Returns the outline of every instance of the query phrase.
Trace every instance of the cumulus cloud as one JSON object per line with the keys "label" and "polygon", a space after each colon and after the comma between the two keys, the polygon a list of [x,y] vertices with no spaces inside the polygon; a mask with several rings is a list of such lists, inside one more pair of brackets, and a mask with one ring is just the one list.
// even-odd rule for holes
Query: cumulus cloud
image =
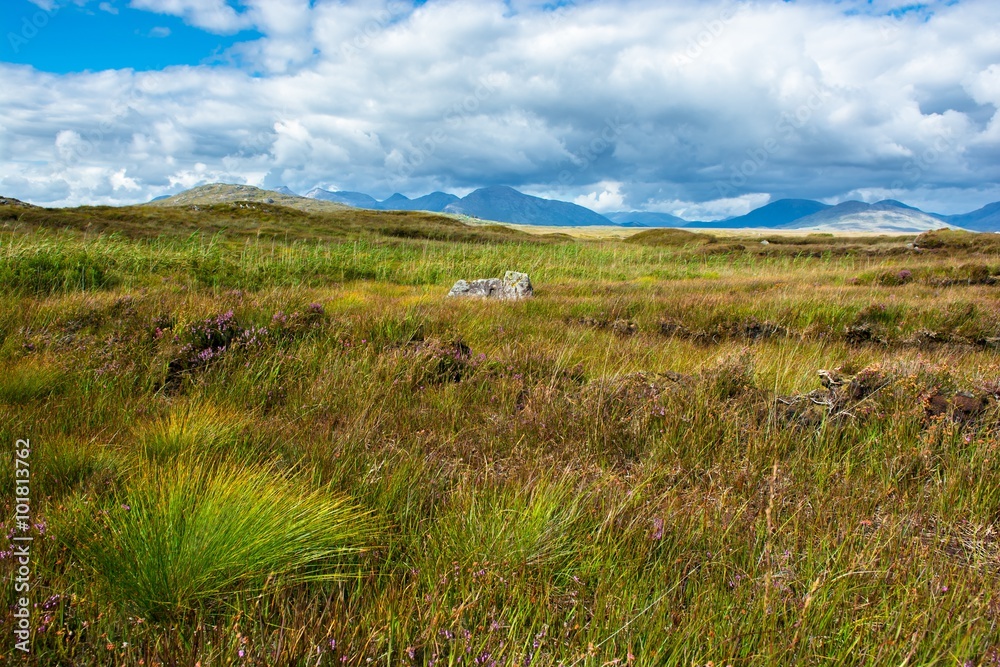
{"label": "cumulus cloud", "polygon": [[621,211],[625,205],[625,199],[621,192],[622,183],[609,182],[600,184],[602,191],[594,191],[577,197],[573,202],[579,205],[584,206],[600,213],[604,213],[617,211]]}
{"label": "cumulus cloud", "polygon": [[211,31],[221,33],[232,33],[252,26],[249,17],[238,12],[224,0],[131,0],[130,7],[137,9],[181,17],[190,24]]}
{"label": "cumulus cloud", "polygon": [[136,201],[211,180],[289,186],[300,192],[322,183],[384,196],[396,191],[417,196],[438,188],[457,192],[501,183],[582,203],[598,210],[649,209],[700,219],[737,215],[777,197],[807,197],[833,201],[888,196],[944,212],[967,211],[1000,197],[1000,166],[994,157],[1000,140],[1000,42],[1000,6],[986,0],[913,3],[851,0],[836,2],[672,2],[591,0],[554,9],[538,1],[430,0],[424,4],[330,0],[130,0],[133,8],[181,17],[191,25],[222,34],[253,28],[264,36],[236,46],[227,65],[168,68],[161,72],[112,71],[55,76],[1,63],[0,116],[4,194],[68,203]]}

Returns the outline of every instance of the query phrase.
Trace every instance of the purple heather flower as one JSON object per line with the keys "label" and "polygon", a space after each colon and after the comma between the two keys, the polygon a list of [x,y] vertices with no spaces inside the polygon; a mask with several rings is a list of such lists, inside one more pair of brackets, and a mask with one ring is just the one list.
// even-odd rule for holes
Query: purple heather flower
{"label": "purple heather flower", "polygon": [[663,536],[664,523],[663,518],[657,517],[653,519],[654,531],[652,536],[652,540],[658,541],[662,540]]}

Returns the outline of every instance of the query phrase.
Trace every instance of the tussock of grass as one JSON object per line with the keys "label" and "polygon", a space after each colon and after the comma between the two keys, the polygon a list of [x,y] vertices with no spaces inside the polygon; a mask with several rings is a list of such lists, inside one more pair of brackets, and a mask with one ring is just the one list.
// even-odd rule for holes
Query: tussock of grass
{"label": "tussock of grass", "polygon": [[450,506],[437,517],[429,532],[430,551],[440,558],[446,569],[455,564],[465,568],[478,564],[486,567],[489,562],[511,569],[528,567],[544,573],[554,573],[579,556],[579,545],[574,544],[575,527],[581,515],[585,496],[565,482],[541,479],[532,481],[523,487],[483,489],[465,485],[451,493]]}
{"label": "tussock of grass", "polygon": [[50,361],[45,361],[29,358],[16,363],[9,363],[0,377],[0,402],[15,404],[20,404],[42,399],[60,390],[64,385],[64,371]]}
{"label": "tussock of grass", "polygon": [[243,444],[247,439],[244,434],[245,424],[242,415],[227,411],[211,404],[187,404],[173,410],[164,418],[142,424],[136,430],[135,435],[138,450],[147,458],[166,464],[185,456],[240,454]]}
{"label": "tussock of grass", "polygon": [[72,546],[83,564],[93,571],[116,604],[149,618],[178,617],[194,611],[211,608],[235,593],[254,594],[266,588],[289,586],[297,582],[329,580],[357,574],[344,567],[346,560],[366,547],[373,531],[370,519],[342,496],[310,489],[274,469],[253,465],[214,464],[209,456],[188,455],[165,465],[140,465],[123,489],[80,529],[80,541]]}
{"label": "tussock of grass", "polygon": [[85,493],[102,494],[115,487],[124,476],[127,466],[122,459],[106,447],[92,440],[81,442],[63,437],[46,438],[45,446],[38,453],[39,488],[48,496],[55,499],[63,499],[81,490]]}

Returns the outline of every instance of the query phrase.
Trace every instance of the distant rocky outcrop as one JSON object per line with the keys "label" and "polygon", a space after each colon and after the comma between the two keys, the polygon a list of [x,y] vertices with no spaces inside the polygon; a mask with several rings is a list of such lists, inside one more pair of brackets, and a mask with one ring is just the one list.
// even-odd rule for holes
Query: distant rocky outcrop
{"label": "distant rocky outcrop", "polygon": [[349,210],[345,205],[333,202],[323,201],[257,188],[253,186],[215,183],[197,187],[165,198],[158,198],[146,205],[160,207],[209,206],[219,204],[236,204],[243,203],[274,204],[297,209],[308,212],[335,212]]}
{"label": "distant rocky outcrop", "polygon": [[502,279],[495,278],[475,280],[470,282],[463,280],[457,281],[449,293],[447,297],[461,297],[484,298],[503,300],[518,300],[533,297],[533,287],[528,274],[511,271],[507,271]]}
{"label": "distant rocky outcrop", "polygon": [[8,206],[26,208],[38,208],[37,206],[24,202],[14,198],[6,197],[0,197],[0,206]]}

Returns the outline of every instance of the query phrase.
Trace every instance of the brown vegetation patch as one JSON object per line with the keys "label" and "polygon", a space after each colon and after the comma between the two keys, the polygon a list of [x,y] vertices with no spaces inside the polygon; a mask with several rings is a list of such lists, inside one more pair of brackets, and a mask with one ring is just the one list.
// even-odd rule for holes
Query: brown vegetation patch
{"label": "brown vegetation patch", "polygon": [[751,342],[776,338],[785,338],[792,335],[788,328],[769,321],[761,321],[752,317],[744,319],[722,321],[709,328],[703,329],[691,329],[675,318],[667,318],[660,319],[658,332],[667,337],[692,340],[702,344],[714,344],[730,340],[742,340]]}

